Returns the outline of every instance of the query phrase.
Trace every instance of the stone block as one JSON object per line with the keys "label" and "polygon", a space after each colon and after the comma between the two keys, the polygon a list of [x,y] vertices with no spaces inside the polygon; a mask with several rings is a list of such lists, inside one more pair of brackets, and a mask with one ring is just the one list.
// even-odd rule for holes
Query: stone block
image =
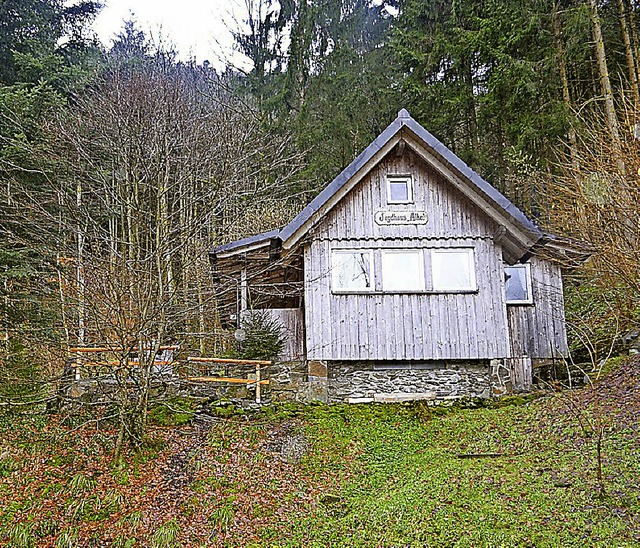
{"label": "stone block", "polygon": [[397,392],[396,393],[374,394],[374,402],[381,403],[392,403],[413,401],[426,400],[432,400],[436,399],[436,392],[407,393]]}
{"label": "stone block", "polygon": [[326,378],[328,373],[327,366],[325,362],[312,360],[308,362],[308,375],[311,377],[322,377]]}
{"label": "stone block", "polygon": [[309,376],[309,381],[307,385],[307,390],[305,400],[308,401],[315,401],[328,402],[328,382],[326,377],[319,377]]}
{"label": "stone block", "polygon": [[347,403],[352,404],[368,403],[372,403],[374,402],[374,398],[366,397],[351,397],[347,399]]}
{"label": "stone block", "polygon": [[70,388],[68,393],[69,397],[77,399],[81,398],[85,393],[85,389],[78,384],[73,384]]}

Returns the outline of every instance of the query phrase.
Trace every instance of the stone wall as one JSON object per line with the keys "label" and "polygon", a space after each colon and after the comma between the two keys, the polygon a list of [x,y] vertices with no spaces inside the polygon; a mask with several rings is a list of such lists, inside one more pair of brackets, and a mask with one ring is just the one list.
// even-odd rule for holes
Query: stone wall
{"label": "stone wall", "polygon": [[273,401],[307,401],[306,395],[308,388],[308,366],[306,361],[290,361],[288,362],[277,362],[269,367],[269,379],[270,383],[268,386],[267,397]]}
{"label": "stone wall", "polygon": [[471,362],[435,362],[409,368],[387,369],[376,369],[372,363],[331,362],[328,367],[328,402],[342,402],[358,398],[372,398],[376,394],[423,394],[432,393],[436,398],[455,397],[472,397],[487,398],[492,395],[492,382],[489,361],[480,360]]}
{"label": "stone wall", "polygon": [[[261,373],[270,379],[262,393],[263,401],[294,401],[305,402],[318,401],[340,403],[352,401],[405,401],[413,399],[438,399],[467,397],[485,398],[507,394],[513,391],[509,367],[504,360],[448,361],[401,365],[397,368],[384,369],[371,362],[332,362],[300,360],[274,364]],[[242,399],[250,401],[255,399],[255,386],[219,384],[215,383],[189,384],[182,380],[172,376],[165,378],[157,378],[152,389],[154,393],[172,396],[187,395],[214,398]],[[84,400],[97,401],[113,391],[113,379],[103,378],[70,383],[70,390],[65,395]],[[225,371],[231,376],[247,377],[247,371],[231,370]]]}

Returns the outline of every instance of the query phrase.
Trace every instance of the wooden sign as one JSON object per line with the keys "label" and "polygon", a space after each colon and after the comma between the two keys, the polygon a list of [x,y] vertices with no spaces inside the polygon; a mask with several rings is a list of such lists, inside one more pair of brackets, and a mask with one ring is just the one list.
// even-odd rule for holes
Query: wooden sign
{"label": "wooden sign", "polygon": [[428,218],[426,211],[379,211],[375,213],[374,219],[376,224],[384,226],[397,225],[422,225],[427,224]]}

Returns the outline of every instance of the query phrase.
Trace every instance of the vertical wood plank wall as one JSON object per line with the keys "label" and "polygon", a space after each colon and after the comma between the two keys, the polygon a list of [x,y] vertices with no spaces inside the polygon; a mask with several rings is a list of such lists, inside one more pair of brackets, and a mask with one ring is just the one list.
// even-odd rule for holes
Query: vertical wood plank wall
{"label": "vertical wood plank wall", "polygon": [[[305,248],[305,302],[307,359],[338,360],[382,360],[481,359],[507,357],[509,353],[507,314],[504,296],[501,248],[492,241],[498,226],[412,153],[408,151],[401,157],[389,155],[366,177],[315,227]],[[442,247],[474,247],[478,289],[477,293],[373,294],[333,294],[331,290],[331,250],[339,248],[438,248]],[[414,182],[414,204],[387,205],[386,174],[412,174]],[[375,212],[380,211],[428,211],[428,223],[423,225],[378,226],[374,220]],[[377,279],[376,290],[381,288]]]}
{"label": "vertical wood plank wall", "polygon": [[274,319],[282,325],[285,342],[285,346],[278,359],[284,362],[304,359],[304,349],[303,345],[304,339],[304,320],[302,308],[284,308],[282,309],[265,309],[261,311],[268,314],[270,318]]}
{"label": "vertical wood plank wall", "polygon": [[564,314],[564,304],[561,272],[559,266],[551,262],[533,256],[530,260],[531,266],[532,288],[534,305],[508,305],[507,310],[511,344],[511,355],[515,357],[527,356],[533,359],[543,359],[556,358],[567,355],[568,350],[567,337]]}

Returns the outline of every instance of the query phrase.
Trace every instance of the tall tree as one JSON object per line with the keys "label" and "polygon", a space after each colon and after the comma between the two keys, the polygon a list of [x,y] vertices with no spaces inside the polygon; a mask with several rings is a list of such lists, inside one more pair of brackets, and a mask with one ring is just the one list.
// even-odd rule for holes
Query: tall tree
{"label": "tall tree", "polygon": [[601,21],[596,0],[588,0],[589,13],[592,27],[593,37],[597,66],[600,82],[602,98],[605,106],[606,121],[614,143],[615,148],[620,148],[620,132],[617,114],[614,102],[614,96],[610,78],[606,53],[602,30]]}
{"label": "tall tree", "polygon": [[618,0],[619,18],[621,32],[625,49],[629,83],[634,100],[636,104],[640,105],[640,93],[638,87],[638,77],[635,56],[633,49],[631,34],[629,27],[628,4],[627,0]]}
{"label": "tall tree", "polygon": [[86,31],[87,25],[98,12],[100,4],[93,0],[81,0],[71,3],[58,0],[4,0],[0,5],[0,83],[7,85],[19,82],[29,82],[34,83],[40,80],[56,81],[68,84],[73,81],[73,71],[66,70],[79,61],[79,53],[85,51],[91,40]]}
{"label": "tall tree", "polygon": [[249,17],[246,33],[235,36],[239,47],[251,60],[253,67],[248,82],[261,82],[259,89],[253,92],[265,117],[270,119],[272,127],[295,127],[299,146],[306,151],[309,165],[306,174],[309,181],[301,190],[316,190],[320,182],[325,182],[351,161],[355,156],[389,121],[399,106],[399,95],[397,91],[397,72],[386,46],[392,19],[387,10],[390,4],[359,0],[326,0],[318,3],[305,0],[291,0],[276,4],[261,0],[254,7]]}
{"label": "tall tree", "polygon": [[545,146],[545,140],[557,136],[558,127],[564,124],[558,120],[559,113],[552,108],[553,82],[550,65],[545,61],[554,49],[545,18],[548,12],[544,3],[514,3],[498,0],[480,4],[463,0],[434,0],[423,2],[409,0],[403,6],[398,19],[393,45],[396,57],[405,71],[404,88],[410,108],[419,119],[459,155],[498,185],[505,168],[505,153],[510,146],[535,156]]}
{"label": "tall tree", "polygon": [[[34,368],[38,362],[33,354],[55,346],[59,341],[54,319],[58,312],[51,304],[51,289],[45,281],[51,274],[51,265],[36,242],[23,238],[26,228],[11,222],[17,205],[15,193],[26,186],[36,195],[47,181],[43,159],[46,149],[41,125],[54,111],[63,107],[66,95],[83,87],[93,74],[90,68],[97,56],[87,26],[98,9],[98,3],[90,1],[66,2],[55,0],[7,0],[0,3],[0,176],[2,183],[0,194],[0,269],[4,274],[0,290],[3,311],[0,317],[5,351],[0,362],[0,368],[8,367],[12,374],[12,381],[6,386],[19,387],[18,377],[31,383],[35,377]],[[45,318],[49,325],[42,325]]]}

